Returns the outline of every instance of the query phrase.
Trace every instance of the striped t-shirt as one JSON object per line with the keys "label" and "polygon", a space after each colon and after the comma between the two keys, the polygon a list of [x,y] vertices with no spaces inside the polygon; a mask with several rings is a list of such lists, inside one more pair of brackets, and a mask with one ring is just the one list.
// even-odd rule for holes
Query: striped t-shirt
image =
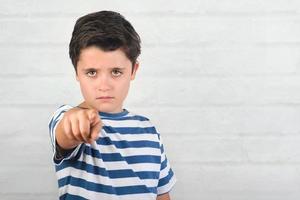
{"label": "striped t-shirt", "polygon": [[56,159],[56,153],[55,130],[64,113],[73,107],[69,105],[63,105],[54,113],[49,123],[49,131],[54,154],[53,159],[55,166],[59,190],[59,198],[69,200],[97,199],[144,200],[154,200],[159,195],[169,192],[175,183],[176,179],[165,154],[161,137],[149,120],[145,117],[133,114],[124,109],[121,113],[107,113],[99,112],[103,125],[102,129],[97,140],[91,144],[85,143],[78,146],[68,155],[62,159]]}

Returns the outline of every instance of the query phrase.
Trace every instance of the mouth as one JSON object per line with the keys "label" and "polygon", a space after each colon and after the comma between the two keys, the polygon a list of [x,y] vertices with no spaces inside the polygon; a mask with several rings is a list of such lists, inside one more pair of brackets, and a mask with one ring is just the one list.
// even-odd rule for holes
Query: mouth
{"label": "mouth", "polygon": [[99,99],[106,100],[113,99],[115,97],[107,96],[100,96],[102,97],[98,97],[95,99]]}

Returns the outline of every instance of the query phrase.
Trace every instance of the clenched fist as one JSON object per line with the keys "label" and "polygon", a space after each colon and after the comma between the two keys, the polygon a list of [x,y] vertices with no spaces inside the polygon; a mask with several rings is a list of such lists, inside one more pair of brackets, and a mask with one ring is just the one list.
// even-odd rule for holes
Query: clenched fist
{"label": "clenched fist", "polygon": [[64,149],[68,150],[73,148],[82,143],[91,143],[98,139],[100,130],[102,129],[102,123],[99,115],[97,110],[88,108],[75,107],[67,111],[64,115],[62,119],[59,123],[56,130],[56,140],[59,146]]}

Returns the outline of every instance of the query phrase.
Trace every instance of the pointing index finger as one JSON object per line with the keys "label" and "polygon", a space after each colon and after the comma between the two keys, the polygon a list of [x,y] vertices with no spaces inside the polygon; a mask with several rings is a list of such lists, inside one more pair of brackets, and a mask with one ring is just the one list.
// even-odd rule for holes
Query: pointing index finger
{"label": "pointing index finger", "polygon": [[90,131],[89,138],[93,138],[91,139],[94,140],[98,138],[98,134],[102,127],[102,122],[97,110],[96,109],[79,106],[75,106],[78,108],[82,109],[89,110],[87,113],[91,124],[90,127]]}

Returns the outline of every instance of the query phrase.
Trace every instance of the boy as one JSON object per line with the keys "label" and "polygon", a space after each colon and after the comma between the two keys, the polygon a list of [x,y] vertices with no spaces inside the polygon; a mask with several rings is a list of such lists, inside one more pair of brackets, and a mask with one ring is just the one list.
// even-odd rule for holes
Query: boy
{"label": "boy", "polygon": [[162,141],[159,134],[149,120],[145,117],[134,114],[123,108],[123,103],[128,93],[130,81],[134,79],[139,66],[137,58],[140,53],[140,38],[130,23],[118,13],[110,11],[102,11],[89,14],[78,19],[75,25],[69,47],[69,53],[76,72],[76,78],[79,83],[84,100],[81,104],[75,107],[68,105],[61,106],[54,114],[49,123],[49,130],[54,153],[53,160],[55,165],[58,182],[60,199],[101,199],[146,200],[150,199],[163,200],[170,199],[169,192],[175,183],[176,179],[164,152]]}

